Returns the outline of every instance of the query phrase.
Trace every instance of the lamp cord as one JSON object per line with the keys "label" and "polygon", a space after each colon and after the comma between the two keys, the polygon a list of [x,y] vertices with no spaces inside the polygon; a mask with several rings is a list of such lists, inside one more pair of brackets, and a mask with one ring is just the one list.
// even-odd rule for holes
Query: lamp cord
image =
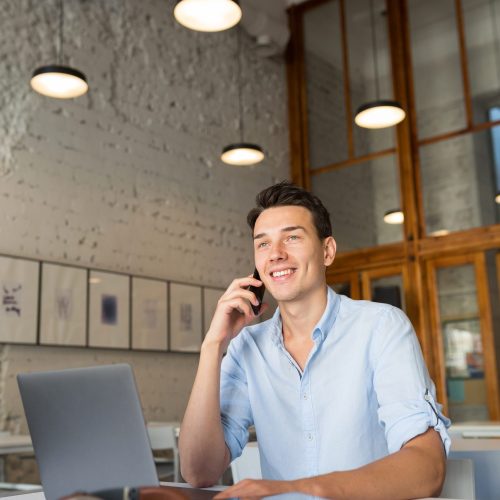
{"label": "lamp cord", "polygon": [[244,136],[243,123],[243,106],[242,99],[241,76],[242,71],[241,64],[241,27],[238,27],[237,32],[237,74],[238,96],[239,124],[240,142],[244,142],[243,140]]}
{"label": "lamp cord", "polygon": [[62,65],[63,42],[63,23],[64,19],[63,10],[63,0],[59,0],[59,29],[58,50],[57,58],[58,62],[58,65]]}
{"label": "lamp cord", "polygon": [[376,100],[379,100],[380,96],[378,67],[377,52],[376,28],[375,23],[374,4],[374,0],[370,0],[370,13],[371,23],[372,45],[373,59],[375,78]]}

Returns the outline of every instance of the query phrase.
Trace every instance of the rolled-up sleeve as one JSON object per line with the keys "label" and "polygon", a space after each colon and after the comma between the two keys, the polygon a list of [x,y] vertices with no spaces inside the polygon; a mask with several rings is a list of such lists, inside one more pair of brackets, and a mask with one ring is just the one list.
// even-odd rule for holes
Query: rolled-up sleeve
{"label": "rolled-up sleeve", "polygon": [[451,423],[441,412],[441,405],[437,404],[435,399],[435,387],[428,373],[416,335],[410,322],[403,312],[396,308],[388,307],[382,314],[375,333],[375,357],[373,361],[374,371],[374,386],[379,405],[378,418],[385,431],[388,449],[390,453],[398,451],[411,439],[425,432],[432,426],[439,434],[448,455],[451,442],[447,430]]}
{"label": "rolled-up sleeve", "polygon": [[251,408],[249,403],[247,382],[244,370],[238,361],[242,359],[241,351],[237,352],[244,348],[242,340],[243,336],[243,332],[231,342],[227,353],[222,362],[221,375],[220,403],[221,411],[221,420],[226,444],[231,452],[231,461],[240,456],[244,447],[248,441],[248,429],[253,423]]}

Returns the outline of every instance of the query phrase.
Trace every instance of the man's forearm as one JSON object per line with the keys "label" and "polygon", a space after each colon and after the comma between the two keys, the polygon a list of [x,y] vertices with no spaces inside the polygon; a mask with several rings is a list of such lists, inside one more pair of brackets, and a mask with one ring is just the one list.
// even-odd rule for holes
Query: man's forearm
{"label": "man's forearm", "polygon": [[294,492],[320,497],[338,500],[398,500],[437,496],[440,492],[444,480],[446,458],[441,440],[436,430],[430,429],[409,442],[398,452],[356,470],[334,472],[319,476],[289,481],[263,480],[243,480],[217,495],[217,499],[236,497],[245,498],[257,498]]}
{"label": "man's forearm", "polygon": [[182,476],[190,483],[196,486],[207,486],[215,483],[227,467],[229,463],[229,455],[225,442],[220,417],[220,368],[222,356],[221,347],[215,343],[205,343],[202,347],[197,374],[182,424],[179,441],[179,446]]}
{"label": "man's forearm", "polygon": [[312,478],[307,478],[294,481],[293,490],[326,498],[357,500],[377,500],[402,499],[428,497],[439,495],[445,475],[445,456],[438,434],[433,430],[429,430],[419,437],[428,441],[440,441],[434,446],[429,447],[413,446],[406,446],[398,452],[377,461],[355,470],[330,473]]}

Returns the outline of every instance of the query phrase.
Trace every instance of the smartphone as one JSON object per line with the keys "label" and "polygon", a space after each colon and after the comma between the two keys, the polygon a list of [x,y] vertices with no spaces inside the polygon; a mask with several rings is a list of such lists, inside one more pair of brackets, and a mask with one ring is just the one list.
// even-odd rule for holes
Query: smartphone
{"label": "smartphone", "polygon": [[[264,284],[263,283],[260,287],[250,286],[249,285],[248,290],[254,293],[257,298],[259,302],[258,306],[251,304],[252,309],[255,315],[258,315],[262,305],[265,288]],[[255,267],[255,269],[252,277],[258,280],[261,281],[261,279],[259,273]]]}

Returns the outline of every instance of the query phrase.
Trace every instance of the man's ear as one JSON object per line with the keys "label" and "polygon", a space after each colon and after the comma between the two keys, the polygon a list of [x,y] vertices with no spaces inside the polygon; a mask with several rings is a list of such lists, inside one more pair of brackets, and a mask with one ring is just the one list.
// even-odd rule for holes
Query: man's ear
{"label": "man's ear", "polygon": [[333,262],[335,258],[336,252],[336,243],[333,237],[331,236],[330,236],[326,238],[325,239],[323,243],[324,251],[324,263],[326,267],[330,266]]}

